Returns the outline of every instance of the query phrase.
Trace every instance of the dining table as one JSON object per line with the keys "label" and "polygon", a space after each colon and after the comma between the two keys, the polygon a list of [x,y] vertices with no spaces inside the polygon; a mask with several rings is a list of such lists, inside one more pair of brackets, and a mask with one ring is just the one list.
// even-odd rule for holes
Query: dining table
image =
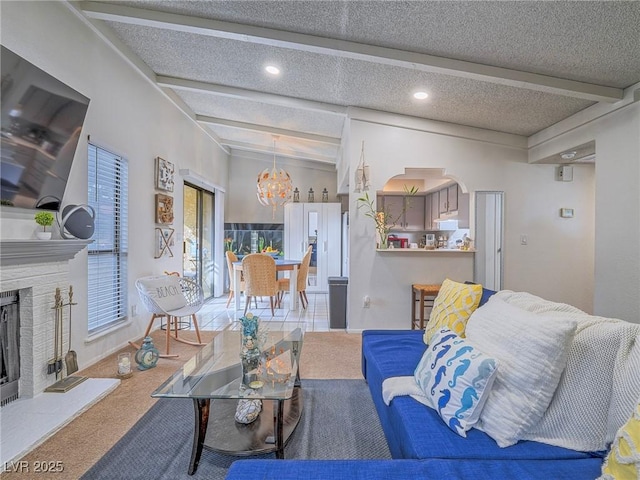
{"label": "dining table", "polygon": [[[276,272],[290,272],[289,293],[289,298],[288,305],[290,310],[294,311],[298,309],[297,286],[297,276],[298,270],[301,264],[301,260],[275,258],[276,268]],[[240,260],[232,263],[234,272],[233,279],[234,285],[233,289],[236,294],[234,295],[235,303],[235,309],[238,310],[242,308],[241,303],[241,295],[236,292],[240,292],[242,265],[242,261]]]}

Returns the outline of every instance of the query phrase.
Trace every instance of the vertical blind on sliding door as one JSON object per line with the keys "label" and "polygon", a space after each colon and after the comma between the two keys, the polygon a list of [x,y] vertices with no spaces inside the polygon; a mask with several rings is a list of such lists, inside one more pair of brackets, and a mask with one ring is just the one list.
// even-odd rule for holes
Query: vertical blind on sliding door
{"label": "vertical blind on sliding door", "polygon": [[127,315],[127,301],[128,203],[127,199],[128,167],[126,160],[99,147],[89,144],[88,151],[88,202],[95,210],[95,231],[92,242],[88,248],[88,330],[91,335],[125,319]]}

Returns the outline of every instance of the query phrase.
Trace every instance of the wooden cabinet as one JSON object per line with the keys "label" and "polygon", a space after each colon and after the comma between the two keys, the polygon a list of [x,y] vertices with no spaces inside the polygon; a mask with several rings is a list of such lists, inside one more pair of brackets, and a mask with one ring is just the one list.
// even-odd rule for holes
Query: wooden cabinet
{"label": "wooden cabinet", "polygon": [[431,203],[431,195],[425,195],[424,200],[424,211],[425,215],[424,220],[425,230],[429,230],[432,226],[433,220],[432,216]]}
{"label": "wooden cabinet", "polygon": [[431,208],[432,214],[431,219],[431,223],[427,229],[437,229],[437,226],[435,220],[439,218],[440,214],[439,209],[439,192],[436,192],[429,195],[431,198]]}
{"label": "wooden cabinet", "polygon": [[342,228],[340,203],[291,203],[285,205],[284,216],[284,246],[285,258],[301,260],[309,245],[313,246],[311,261],[309,270],[307,291],[314,292],[328,292],[328,277],[341,275],[341,228]]}
{"label": "wooden cabinet", "polygon": [[439,214],[447,214],[458,210],[458,199],[459,189],[457,184],[455,184],[442,189],[438,192],[439,198]]}
{"label": "wooden cabinet", "polygon": [[459,189],[457,184],[447,187],[447,206],[448,212],[458,211],[458,203]]}
{"label": "wooden cabinet", "polygon": [[[384,195],[377,198],[377,207],[378,211],[383,211],[393,219],[398,219],[395,226],[392,230],[415,231],[423,231],[425,227],[425,223],[424,196]],[[405,208],[404,216],[402,213]]]}
{"label": "wooden cabinet", "polygon": [[427,230],[439,228],[435,220],[442,216],[446,218],[457,219],[459,228],[469,228],[469,194],[464,194],[460,189],[458,184],[453,184],[427,195],[428,200],[426,204],[431,206],[431,223],[425,223]]}

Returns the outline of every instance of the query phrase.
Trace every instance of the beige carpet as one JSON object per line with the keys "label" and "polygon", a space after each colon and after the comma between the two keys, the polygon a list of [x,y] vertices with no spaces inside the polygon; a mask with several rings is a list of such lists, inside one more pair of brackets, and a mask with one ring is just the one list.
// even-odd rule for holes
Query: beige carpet
{"label": "beige carpet", "polygon": [[[145,371],[134,370],[134,374],[131,378],[123,380],[117,389],[77,418],[22,459],[32,463],[36,461],[61,461],[65,470],[49,478],[75,480],[83,474],[115,444],[156,401],[149,396],[154,390],[197,352],[199,348],[172,341],[170,353],[178,353],[181,357],[160,360],[155,368]],[[342,332],[311,332],[305,334],[300,369],[302,379],[355,379],[362,378],[360,369],[361,335]],[[117,353],[77,373],[92,378],[116,378]],[[1,474],[1,478],[42,479],[42,475],[9,472]],[[152,335],[155,343],[162,351],[164,347],[164,334],[156,330]],[[209,342],[215,333],[203,331],[202,342]],[[187,338],[195,341],[195,333],[180,333]],[[121,350],[135,353],[133,346]]]}

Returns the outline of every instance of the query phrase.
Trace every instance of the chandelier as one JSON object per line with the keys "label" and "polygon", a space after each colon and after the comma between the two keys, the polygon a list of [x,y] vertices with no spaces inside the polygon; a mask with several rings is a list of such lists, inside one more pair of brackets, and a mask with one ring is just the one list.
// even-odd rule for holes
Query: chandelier
{"label": "chandelier", "polygon": [[273,166],[270,172],[267,168],[258,175],[257,184],[257,195],[259,203],[264,206],[271,206],[273,213],[273,219],[275,219],[275,213],[278,205],[285,205],[291,199],[292,193],[291,177],[284,169],[276,170],[276,136],[274,136],[273,159]]}

